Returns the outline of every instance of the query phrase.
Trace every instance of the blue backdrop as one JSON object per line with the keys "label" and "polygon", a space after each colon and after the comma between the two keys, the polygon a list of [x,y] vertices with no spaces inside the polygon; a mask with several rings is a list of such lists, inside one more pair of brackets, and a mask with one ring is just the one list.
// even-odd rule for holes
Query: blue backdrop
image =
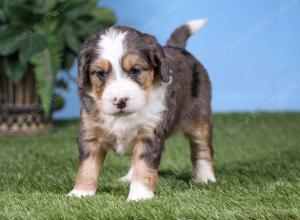
{"label": "blue backdrop", "polygon": [[[153,0],[149,1],[127,0],[102,0],[99,5],[109,7],[115,11],[118,18],[118,24],[127,25],[155,35],[160,43],[164,44],[172,31],[181,24],[191,19],[208,17],[209,21],[206,26],[189,40],[187,48],[203,63],[209,72],[213,86],[213,108],[214,112],[227,111],[248,111],[263,110],[267,111],[288,110],[294,111],[300,109],[300,0],[254,0],[250,1],[230,0],[225,1],[209,0],[169,0],[165,1]],[[76,85],[72,83],[70,91],[64,94],[66,98],[66,107],[61,111],[55,114],[55,118],[68,117],[79,117],[79,103],[76,93]],[[71,75],[77,75],[75,64]]]}

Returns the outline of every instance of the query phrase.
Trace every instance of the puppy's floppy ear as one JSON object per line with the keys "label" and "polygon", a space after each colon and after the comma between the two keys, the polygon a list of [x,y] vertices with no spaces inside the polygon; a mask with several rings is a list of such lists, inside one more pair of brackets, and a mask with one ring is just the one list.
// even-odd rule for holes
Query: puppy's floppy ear
{"label": "puppy's floppy ear", "polygon": [[154,68],[156,74],[159,74],[162,80],[162,81],[167,82],[170,80],[170,75],[168,66],[166,61],[166,57],[162,48],[157,42],[155,38],[156,37],[150,36],[152,35],[147,35],[146,37],[146,41],[148,45],[148,50],[150,54],[149,57],[152,64]]}
{"label": "puppy's floppy ear", "polygon": [[167,82],[170,80],[170,76],[169,69],[167,64],[165,55],[161,47],[161,46],[158,45],[157,49],[153,52],[154,54],[153,58],[156,65],[156,71],[159,71],[162,81]]}
{"label": "puppy's floppy ear", "polygon": [[91,60],[90,57],[87,52],[86,49],[83,49],[80,53],[78,57],[78,75],[77,80],[78,88],[81,89],[82,89],[88,86],[89,84],[89,74],[88,70],[90,61]]}
{"label": "puppy's floppy ear", "polygon": [[97,36],[92,36],[94,37],[89,38],[85,43],[82,50],[81,51],[78,56],[78,75],[77,80],[78,88],[81,89],[85,88],[90,85],[89,70],[90,62],[91,62],[94,55],[94,51],[93,46],[97,40]]}

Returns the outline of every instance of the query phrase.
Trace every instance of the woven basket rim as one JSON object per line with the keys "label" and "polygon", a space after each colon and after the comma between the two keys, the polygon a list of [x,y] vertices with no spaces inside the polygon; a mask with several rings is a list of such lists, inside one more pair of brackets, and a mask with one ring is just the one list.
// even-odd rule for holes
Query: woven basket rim
{"label": "woven basket rim", "polygon": [[43,109],[42,106],[1,106],[0,109],[0,113],[37,113],[35,112],[41,113],[45,111]]}

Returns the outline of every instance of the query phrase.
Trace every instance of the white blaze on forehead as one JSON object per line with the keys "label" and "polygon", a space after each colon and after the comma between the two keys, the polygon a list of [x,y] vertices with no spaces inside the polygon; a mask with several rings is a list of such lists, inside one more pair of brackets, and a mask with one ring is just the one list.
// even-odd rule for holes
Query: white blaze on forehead
{"label": "white blaze on forehead", "polygon": [[109,80],[107,81],[106,86],[101,98],[102,113],[111,114],[117,113],[121,110],[115,105],[113,100],[118,100],[122,98],[127,98],[126,106],[123,111],[131,112],[135,112],[145,105],[146,101],[145,92],[135,81],[127,77],[122,68],[122,59],[126,52],[126,47],[124,42],[126,37],[126,32],[122,32],[122,31],[113,27],[107,30],[106,33],[101,36],[98,42],[98,52],[100,57],[107,60],[110,62],[112,69]]}
{"label": "white blaze on forehead", "polygon": [[105,34],[100,37],[98,44],[98,51],[104,59],[107,59],[111,64],[115,73],[117,78],[120,78],[122,69],[121,68],[121,60],[124,55],[126,51],[126,49],[124,46],[124,41],[126,34],[126,32],[122,32],[112,27],[107,30]]}

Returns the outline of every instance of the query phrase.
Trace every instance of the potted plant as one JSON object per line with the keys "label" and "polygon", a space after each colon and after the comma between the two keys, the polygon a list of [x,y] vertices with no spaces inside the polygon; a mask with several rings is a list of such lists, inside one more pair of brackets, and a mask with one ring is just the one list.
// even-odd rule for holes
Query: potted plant
{"label": "potted plant", "polygon": [[4,134],[31,133],[35,133],[51,129],[51,115],[52,111],[62,105],[63,101],[62,97],[55,93],[55,87],[61,87],[66,88],[67,82],[55,79],[60,69],[67,73],[86,38],[104,28],[111,25],[115,22],[115,15],[110,9],[97,7],[98,0],[49,0],[45,1],[39,0],[0,0],[0,133]]}

